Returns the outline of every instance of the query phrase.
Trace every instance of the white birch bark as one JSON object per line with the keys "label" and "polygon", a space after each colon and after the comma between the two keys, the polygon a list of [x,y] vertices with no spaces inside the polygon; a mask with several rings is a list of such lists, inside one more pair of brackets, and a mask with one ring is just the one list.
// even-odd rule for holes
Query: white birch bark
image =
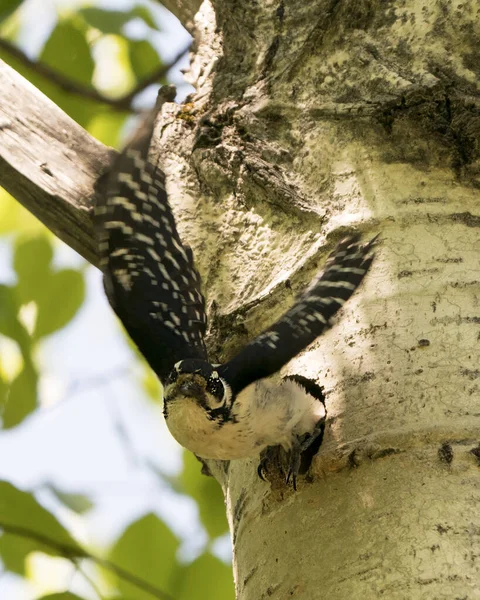
{"label": "white birch bark", "polygon": [[[204,278],[211,326],[209,345],[213,359],[225,359],[286,309],[311,278],[337,240],[349,231],[360,230],[366,238],[380,231],[383,240],[374,267],[359,292],[348,302],[337,324],[284,370],[314,378],[326,388],[328,418],[325,442],[296,494],[277,479],[268,484],[257,479],[255,460],[209,465],[224,489],[234,543],[234,566],[238,600],[379,598],[480,598],[480,536],[479,325],[479,96],[478,91],[479,1],[406,0],[397,2],[366,0],[254,1],[216,0],[213,5],[205,1],[191,22],[196,1],[177,2],[178,13],[195,32],[197,45],[189,76],[198,89],[185,105],[165,105],[157,140],[168,177],[169,189],[184,238],[193,246]],[[60,151],[34,168],[48,174],[49,182],[31,176],[35,158],[11,151],[11,142],[21,129],[7,108],[0,125],[2,180],[36,214],[92,261],[96,260],[88,208],[93,197],[92,183],[108,160],[108,151],[91,142],[96,160],[79,151],[74,162]],[[78,197],[78,187],[64,185],[62,160],[77,166],[78,175],[68,170],[74,183],[84,171],[84,203]],[[59,227],[52,215],[55,198],[61,198],[56,210],[68,216]],[[65,130],[82,140],[84,135],[65,121]],[[31,192],[40,189],[43,203]]]}
{"label": "white birch bark", "polygon": [[325,387],[328,418],[325,439],[308,478],[300,480],[297,494],[278,480],[263,484],[256,476],[256,459],[209,465],[223,488],[233,537],[236,587],[238,600],[386,598],[480,598],[479,346],[480,342],[479,131],[478,57],[480,2],[339,0],[240,2],[233,0],[204,1],[195,17],[196,51],[189,76],[198,89],[184,106],[167,105],[157,138],[182,234],[195,250],[209,304],[212,359],[225,359],[286,309],[322,264],[327,253],[345,233],[358,229],[367,239],[380,231],[382,240],[373,270],[332,328],[284,370],[308,376]]}

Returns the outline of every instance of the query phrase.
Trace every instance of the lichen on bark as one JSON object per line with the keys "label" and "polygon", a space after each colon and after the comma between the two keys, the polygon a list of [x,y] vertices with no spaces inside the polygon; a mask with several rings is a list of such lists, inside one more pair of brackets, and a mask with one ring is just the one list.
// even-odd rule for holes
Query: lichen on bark
{"label": "lichen on bark", "polygon": [[258,480],[255,459],[209,466],[224,489],[233,538],[237,593],[240,600],[275,598],[373,598],[474,597],[478,576],[478,523],[476,517],[478,466],[474,453],[480,436],[476,369],[478,336],[478,137],[478,2],[404,1],[235,2],[204,2],[195,18],[196,46],[190,76],[197,89],[185,105],[167,107],[159,136],[174,207],[183,235],[193,245],[204,280],[210,314],[209,348],[215,360],[225,359],[286,309],[318,269],[336,241],[352,229],[383,238],[372,272],[332,329],[287,366],[286,372],[306,375],[325,386],[329,419],[323,446],[296,494],[277,481],[269,485]]}

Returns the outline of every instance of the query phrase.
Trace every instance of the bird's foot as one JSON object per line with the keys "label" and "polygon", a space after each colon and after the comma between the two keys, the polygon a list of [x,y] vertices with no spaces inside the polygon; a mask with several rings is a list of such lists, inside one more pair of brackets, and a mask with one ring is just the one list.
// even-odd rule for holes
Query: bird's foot
{"label": "bird's foot", "polygon": [[275,472],[283,473],[282,458],[282,453],[285,452],[281,446],[269,446],[263,450],[260,455],[260,461],[257,469],[258,477],[264,481],[268,481],[270,479],[269,475],[271,475]]}
{"label": "bird's foot", "polygon": [[299,437],[294,444],[289,452],[289,465],[285,481],[287,485],[291,479],[293,486],[295,491],[298,474],[306,474],[311,465],[313,458],[318,451],[323,440],[325,425],[325,418],[321,418],[316,424],[314,429],[311,433],[307,433]]}
{"label": "bird's foot", "polygon": [[257,471],[260,478],[265,481],[270,479],[269,475],[275,472],[280,473],[286,484],[292,483],[294,490],[297,490],[297,477],[307,472],[315,455],[318,451],[322,443],[325,427],[325,418],[321,418],[317,423],[312,433],[303,434],[296,439],[290,450],[286,451],[280,446],[271,446],[266,448],[260,455],[260,462]]}

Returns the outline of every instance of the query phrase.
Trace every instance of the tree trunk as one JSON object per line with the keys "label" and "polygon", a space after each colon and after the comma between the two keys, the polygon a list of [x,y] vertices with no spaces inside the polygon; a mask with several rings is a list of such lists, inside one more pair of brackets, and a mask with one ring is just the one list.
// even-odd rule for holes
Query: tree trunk
{"label": "tree trunk", "polygon": [[309,474],[295,493],[278,479],[268,484],[257,479],[257,459],[209,465],[224,489],[234,545],[234,568],[238,600],[348,598],[480,598],[479,438],[478,361],[479,328],[478,141],[478,15],[480,3],[473,0],[458,4],[435,1],[376,2],[369,0],[255,3],[220,0],[203,3],[195,18],[197,49],[189,76],[199,91],[183,106],[168,105],[158,141],[168,175],[169,189],[184,238],[193,246],[203,275],[210,311],[210,348],[214,359],[225,360],[285,309],[313,276],[336,241],[351,230],[362,230],[366,239],[380,231],[382,240],[374,266],[358,294],[347,304],[336,325],[286,368],[286,372],[309,376],[325,387],[328,418],[325,440]]}
{"label": "tree trunk", "polygon": [[480,522],[478,504],[480,497],[480,421],[478,347],[480,342],[478,238],[479,134],[478,54],[480,2],[328,0],[262,2],[217,0],[204,1],[190,26],[197,40],[189,77],[198,90],[184,105],[165,104],[155,140],[183,239],[193,247],[203,276],[210,317],[209,347],[212,360],[225,360],[287,308],[316,272],[338,239],[354,229],[368,238],[379,232],[382,239],[372,271],[330,330],[284,370],[314,379],[325,387],[328,418],[325,439],[308,476],[300,480],[296,494],[277,477],[267,484],[257,478],[257,459],[208,464],[224,489],[234,546],[234,568],[238,600],[384,598],[480,598]]}

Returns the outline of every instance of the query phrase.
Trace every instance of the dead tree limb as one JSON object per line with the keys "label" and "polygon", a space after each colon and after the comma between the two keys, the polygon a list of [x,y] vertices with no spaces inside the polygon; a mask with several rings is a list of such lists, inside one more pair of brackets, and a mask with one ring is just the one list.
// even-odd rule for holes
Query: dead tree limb
{"label": "dead tree limb", "polygon": [[95,196],[94,186],[96,181],[108,165],[113,151],[96,140],[30,83],[0,60],[0,185],[11,194],[55,234],[90,262],[96,264],[98,259],[91,218],[91,211]]}

